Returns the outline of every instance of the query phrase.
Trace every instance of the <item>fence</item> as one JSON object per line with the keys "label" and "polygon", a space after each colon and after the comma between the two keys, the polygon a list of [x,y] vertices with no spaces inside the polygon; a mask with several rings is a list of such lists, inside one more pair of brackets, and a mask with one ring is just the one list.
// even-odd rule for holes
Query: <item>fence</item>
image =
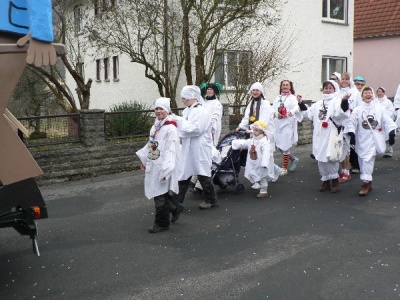
{"label": "fence", "polygon": [[25,144],[29,147],[37,146],[61,144],[80,142],[80,114],[70,114],[66,115],[59,115],[41,116],[23,117],[18,119],[28,131],[28,138],[24,139]]}
{"label": "fence", "polygon": [[[60,182],[94,176],[132,170],[137,168],[140,164],[135,152],[144,146],[149,130],[149,126],[154,122],[154,113],[150,111],[142,111],[141,114],[147,114],[148,123],[135,123],[136,132],[117,132],[113,126],[124,124],[133,124],[127,122],[139,111],[118,113],[107,113],[103,110],[81,110],[80,114],[39,117],[26,117],[18,119],[29,129],[30,137],[24,141],[30,148],[32,154],[44,172],[44,176],[38,179],[40,184]],[[233,131],[240,122],[245,106],[230,106],[224,103],[223,107],[222,130],[221,136]],[[299,126],[299,144],[310,143],[312,134],[311,122],[303,121]],[[61,147],[52,146],[40,147],[33,147],[41,145],[52,145],[64,143]],[[36,134],[43,136],[35,138]]]}

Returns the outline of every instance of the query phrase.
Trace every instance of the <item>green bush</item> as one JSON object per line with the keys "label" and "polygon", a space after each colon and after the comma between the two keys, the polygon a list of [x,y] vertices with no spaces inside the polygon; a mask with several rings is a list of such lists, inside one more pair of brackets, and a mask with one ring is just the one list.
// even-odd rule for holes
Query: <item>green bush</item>
{"label": "green bush", "polygon": [[47,138],[47,133],[45,132],[38,131],[34,131],[30,134],[29,139],[42,139]]}
{"label": "green bush", "polygon": [[150,129],[154,122],[153,112],[144,112],[145,110],[149,110],[150,108],[143,104],[136,102],[124,102],[119,104],[116,104],[110,107],[110,112],[113,112],[115,114],[107,114],[107,136],[112,137],[126,136],[141,135],[147,135]]}

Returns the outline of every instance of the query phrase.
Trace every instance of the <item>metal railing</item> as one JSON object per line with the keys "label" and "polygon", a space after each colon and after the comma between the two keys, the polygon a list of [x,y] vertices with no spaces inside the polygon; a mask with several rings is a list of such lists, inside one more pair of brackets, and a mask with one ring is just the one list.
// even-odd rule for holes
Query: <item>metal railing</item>
{"label": "metal railing", "polygon": [[72,143],[80,142],[80,133],[81,129],[80,122],[80,116],[77,112],[76,114],[55,115],[41,116],[20,117],[18,119],[28,131],[28,137],[23,138],[24,142],[28,147]]}
{"label": "metal railing", "polygon": [[[109,112],[104,113],[104,129],[105,139],[122,139],[133,138],[148,137],[151,127],[154,123],[155,115],[153,110],[139,110],[135,111]],[[172,113],[179,114],[185,108],[173,108]]]}

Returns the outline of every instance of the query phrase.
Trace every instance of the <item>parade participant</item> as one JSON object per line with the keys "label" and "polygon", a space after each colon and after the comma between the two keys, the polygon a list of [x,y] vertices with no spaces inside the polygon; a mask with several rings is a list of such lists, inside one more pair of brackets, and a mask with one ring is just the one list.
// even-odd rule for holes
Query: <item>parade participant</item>
{"label": "parade participant", "polygon": [[179,177],[179,193],[174,197],[178,203],[183,203],[187,191],[191,180],[191,177],[197,175],[204,192],[206,198],[204,202],[199,205],[199,209],[207,209],[218,206],[218,199],[213,185],[211,176],[212,156],[212,147],[213,145],[211,133],[212,126],[211,117],[207,110],[202,106],[203,101],[199,87],[192,85],[184,86],[181,92],[182,102],[186,107],[182,113],[182,117],[172,115],[178,124],[178,130],[182,145],[180,154]]}
{"label": "parade participant", "polygon": [[145,196],[149,199],[154,197],[155,209],[155,217],[154,224],[147,230],[151,233],[157,233],[169,229],[170,221],[170,213],[173,213],[173,222],[178,219],[174,215],[175,211],[178,218],[181,209],[180,204],[174,203],[171,194],[179,192],[178,183],[178,172],[177,164],[180,146],[177,125],[168,115],[170,112],[170,98],[160,98],[156,100],[154,105],[156,118],[154,124],[150,130],[150,137],[148,143],[140,150],[135,152],[141,161],[141,170],[145,172]]}
{"label": "parade participant", "polygon": [[[396,111],[398,111],[400,107],[400,83],[398,87],[399,88],[397,88],[393,103]],[[397,119],[399,119],[398,117]]]}
{"label": "parade participant", "polygon": [[[350,114],[357,105],[361,104],[358,102],[359,94],[358,90],[355,87],[353,81],[349,73],[346,72],[341,75],[340,88],[340,93],[343,99],[348,101],[349,105]],[[350,168],[350,139],[348,135],[344,135],[344,142],[343,153],[341,162],[341,166],[339,178],[339,182],[344,183],[351,179]],[[343,121],[344,132],[346,130],[349,119]]]}
{"label": "parade participant", "polygon": [[287,175],[289,162],[293,161],[294,166],[291,166],[291,170],[294,170],[298,162],[298,158],[292,156],[290,151],[292,147],[297,143],[298,139],[297,129],[298,125],[298,121],[301,121],[301,115],[298,114],[299,108],[298,101],[296,98],[292,82],[288,80],[283,80],[280,84],[280,95],[275,98],[273,105],[275,120],[274,118],[275,134],[275,142],[276,146],[283,155],[282,169],[281,176]]}
{"label": "parade participant", "polygon": [[335,81],[330,80],[323,83],[323,99],[313,104],[310,108],[305,104],[301,102],[299,105],[305,116],[309,118],[313,123],[313,133],[312,148],[313,154],[318,162],[319,173],[323,182],[319,190],[323,192],[329,190],[333,193],[338,192],[339,188],[338,172],[339,162],[334,161],[330,161],[327,155],[330,135],[331,137],[331,131],[336,130],[339,132],[342,128],[342,122],[349,117],[349,109],[348,100],[342,99],[339,93],[339,87]]}
{"label": "parade participant", "polygon": [[[242,119],[236,130],[237,133],[239,130],[245,130],[249,137],[251,132],[250,126],[255,122],[259,120],[265,122],[268,131],[268,135],[270,142],[272,151],[271,152],[271,159],[273,162],[273,153],[275,149],[274,138],[274,113],[270,103],[265,99],[263,86],[260,82],[256,82],[251,85],[249,92],[251,98],[246,108]],[[281,168],[275,165],[275,175],[273,181],[277,181],[279,176],[282,172]],[[252,188],[255,189],[259,189],[259,183],[256,182]],[[242,151],[246,154],[245,158],[247,159],[247,155],[246,151]]]}
{"label": "parade participant", "polygon": [[263,198],[268,197],[267,186],[268,188],[268,182],[274,178],[274,164],[270,158],[272,154],[270,142],[268,138],[267,126],[265,122],[259,120],[250,125],[253,135],[251,139],[243,140],[236,140],[232,141],[232,149],[248,149],[247,162],[244,176],[253,184],[258,183],[260,187],[260,192],[255,196],[258,198]]}
{"label": "parade participant", "polygon": [[[358,105],[363,102],[362,101],[361,94],[362,89],[366,84],[366,80],[362,77],[357,75],[354,79],[354,84],[359,93],[358,93],[356,101],[357,105]],[[349,159],[351,167],[351,173],[356,174],[360,172],[360,171],[357,154],[353,148],[350,148],[350,159]]]}
{"label": "parade participant", "polygon": [[[385,92],[386,92],[384,88],[383,87],[379,87],[376,91],[376,95],[375,100],[376,101],[384,107],[384,109],[388,114],[391,118],[393,120],[395,120],[395,109],[393,103],[386,97]],[[388,140],[389,136],[387,134],[386,139],[386,149],[383,158],[389,158],[393,156],[393,149]]]}
{"label": "parade participant", "polygon": [[342,75],[340,73],[336,72],[335,72],[333,73],[332,73],[329,79],[329,80],[333,80],[334,81],[340,86],[341,84]]}
{"label": "parade participant", "polygon": [[[221,103],[218,98],[222,91],[222,87],[220,83],[216,82],[214,83],[203,83],[199,86],[203,97],[204,97],[204,106],[207,110],[211,116],[212,127],[211,131],[213,140],[213,145],[216,147],[218,144],[221,132],[221,121],[223,112],[223,108]],[[203,191],[202,187],[197,178],[197,176],[193,176],[190,183],[189,190],[193,192],[198,195],[202,195]]]}
{"label": "parade participant", "polygon": [[218,144],[221,132],[221,121],[222,117],[223,109],[222,105],[218,98],[222,91],[222,87],[220,83],[216,82],[214,83],[204,83],[200,85],[200,88],[205,101],[204,102],[204,106],[207,110],[211,116],[213,143],[215,147]]}
{"label": "parade participant", "polygon": [[374,101],[373,90],[369,87],[364,87],[361,95],[363,100],[362,104],[354,109],[350,118],[348,134],[351,138],[350,144],[354,147],[359,159],[360,171],[360,178],[362,181],[362,186],[359,195],[363,196],[367,195],[372,188],[372,176],[377,149],[384,148],[385,142],[385,136],[389,135],[389,145],[393,145],[395,142],[395,133],[396,125],[381,105]]}

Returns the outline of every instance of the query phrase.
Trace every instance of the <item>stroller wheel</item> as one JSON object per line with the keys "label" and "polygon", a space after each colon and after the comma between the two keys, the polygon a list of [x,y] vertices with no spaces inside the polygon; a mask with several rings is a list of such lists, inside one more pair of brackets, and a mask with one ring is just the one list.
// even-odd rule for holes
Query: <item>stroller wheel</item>
{"label": "stroller wheel", "polygon": [[243,184],[239,183],[240,184],[237,184],[235,188],[235,192],[236,194],[240,194],[244,192],[245,188]]}

